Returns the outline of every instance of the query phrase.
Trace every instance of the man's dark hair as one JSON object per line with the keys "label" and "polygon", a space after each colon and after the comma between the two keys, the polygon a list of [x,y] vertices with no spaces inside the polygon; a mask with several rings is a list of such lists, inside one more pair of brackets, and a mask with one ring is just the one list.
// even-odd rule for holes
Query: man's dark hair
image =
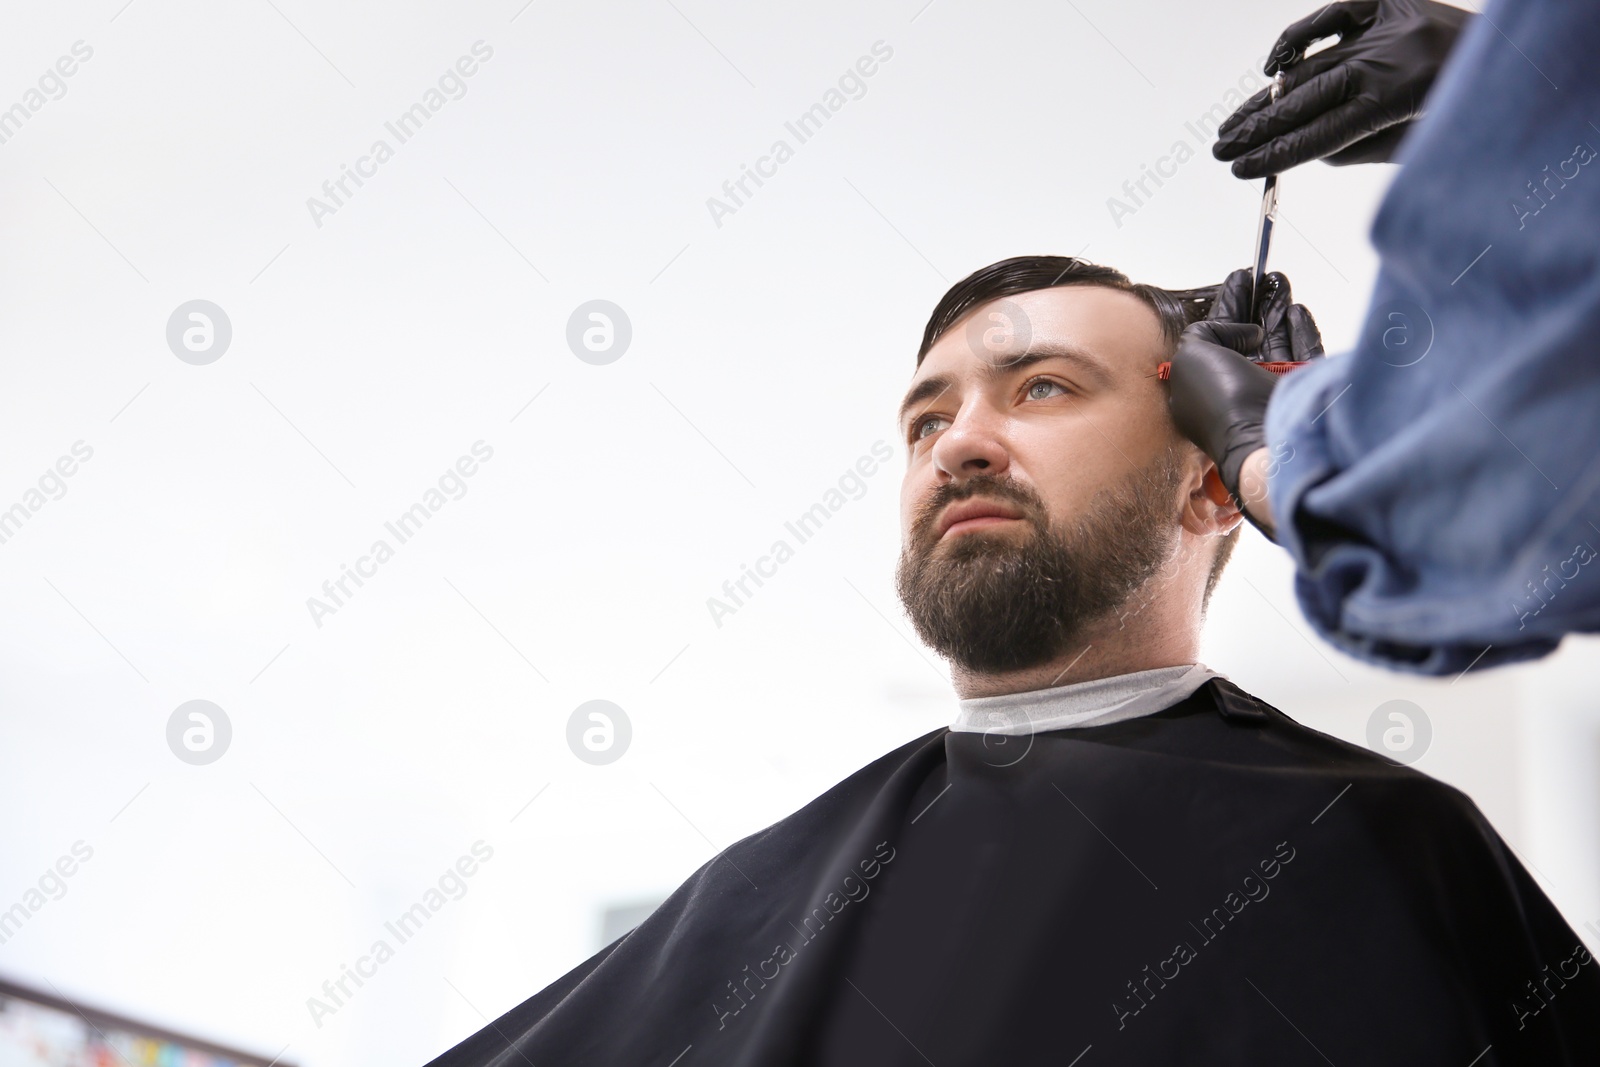
{"label": "man's dark hair", "polygon": [[[949,289],[935,307],[927,323],[917,358],[918,367],[937,339],[975,307],[1006,296],[1063,286],[1095,286],[1127,292],[1146,303],[1157,316],[1170,355],[1176,348],[1180,335],[1189,324],[1204,319],[1220,286],[1216,285],[1187,290],[1171,290],[1132,281],[1119,270],[1074,257],[1052,256],[1019,256],[993,263],[964,278]],[[1201,605],[1204,611],[1237,542],[1240,533],[1238,526],[1219,543],[1207,580]]]}
{"label": "man's dark hair", "polygon": [[1090,285],[1128,292],[1147,303],[1156,314],[1169,347],[1174,349],[1185,326],[1205,318],[1219,287],[1215,285],[1192,290],[1170,290],[1132,281],[1116,269],[1073,257],[1051,256],[1020,256],[996,262],[973,273],[950,288],[937,304],[927,324],[917,359],[919,367],[928,350],[952,325],[977,306],[1002,297],[1061,286]]}

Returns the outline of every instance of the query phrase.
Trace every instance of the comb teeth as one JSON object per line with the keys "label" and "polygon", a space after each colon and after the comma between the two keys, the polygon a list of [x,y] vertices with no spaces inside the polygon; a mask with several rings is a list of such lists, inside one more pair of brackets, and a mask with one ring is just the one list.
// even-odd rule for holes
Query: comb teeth
{"label": "comb teeth", "polygon": [[[1255,362],[1256,366],[1275,374],[1283,374],[1295,369],[1306,366],[1315,361],[1311,360],[1303,361]],[[1171,362],[1165,361],[1158,365],[1157,376],[1159,380],[1165,381],[1170,379]]]}

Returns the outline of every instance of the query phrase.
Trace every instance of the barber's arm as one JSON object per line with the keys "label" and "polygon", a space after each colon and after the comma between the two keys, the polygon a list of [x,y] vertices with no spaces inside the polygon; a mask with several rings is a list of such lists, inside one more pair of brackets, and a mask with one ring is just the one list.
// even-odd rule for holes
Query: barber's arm
{"label": "barber's arm", "polygon": [[1268,396],[1263,436],[1269,450],[1286,450],[1268,475],[1275,539],[1294,560],[1296,601],[1317,633],[1356,658],[1395,669],[1443,677],[1544,656],[1569,633],[1600,632],[1600,256],[1600,15],[1593,5],[1540,0],[1492,0],[1482,18],[1472,21],[1429,97],[1427,116],[1406,139],[1403,162],[1371,229],[1381,266],[1360,336],[1351,351],[1284,376]]}
{"label": "barber's arm", "polygon": [[[1218,160],[1231,161],[1235,177],[1260,178],[1318,158],[1334,165],[1389,161],[1413,122],[1421,116],[1425,98],[1472,13],[1433,0],[1368,0],[1331,3],[1287,28],[1276,42],[1264,71],[1270,75],[1283,71],[1285,85],[1275,102],[1266,89],[1252,97],[1220,124],[1213,154]],[[1337,34],[1339,43],[1302,59],[1312,43]]]}

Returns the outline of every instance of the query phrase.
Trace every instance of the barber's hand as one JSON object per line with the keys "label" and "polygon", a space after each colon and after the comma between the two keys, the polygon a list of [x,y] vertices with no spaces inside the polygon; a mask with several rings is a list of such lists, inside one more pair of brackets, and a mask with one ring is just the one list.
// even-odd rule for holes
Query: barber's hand
{"label": "barber's hand", "polygon": [[1278,376],[1257,366],[1244,356],[1260,347],[1265,332],[1257,325],[1207,321],[1194,323],[1185,329],[1171,363],[1169,405],[1176,427],[1214,461],[1226,489],[1238,501],[1240,470],[1251,453],[1265,447],[1264,420],[1268,402]]}
{"label": "barber's hand", "polygon": [[[1218,160],[1233,161],[1232,172],[1238,178],[1260,178],[1318,158],[1334,165],[1388,161],[1413,121],[1421,116],[1424,99],[1453,45],[1471,17],[1471,12],[1430,0],[1361,0],[1332,3],[1287,28],[1276,43],[1264,71],[1269,75],[1284,71],[1284,85],[1277,101],[1271,101],[1268,89],[1254,95],[1220,125],[1213,153]],[[1300,58],[1312,43],[1337,33],[1340,42],[1306,59]]]}
{"label": "barber's hand", "polygon": [[1256,307],[1252,313],[1252,272],[1246,267],[1230,273],[1218,290],[1207,316],[1207,321],[1234,323],[1252,323],[1264,327],[1265,337],[1258,350],[1247,355],[1260,362],[1298,362],[1324,355],[1320,330],[1304,305],[1294,303],[1291,286],[1286,276],[1280,272],[1268,272],[1263,279],[1263,294],[1255,299]]}
{"label": "barber's hand", "polygon": [[1186,327],[1170,365],[1169,406],[1177,428],[1215,462],[1224,485],[1242,508],[1239,471],[1252,453],[1265,447],[1264,421],[1268,400],[1280,376],[1256,366],[1257,362],[1303,361],[1324,355],[1320,334],[1307,308],[1293,302],[1289,281],[1280,273],[1271,273],[1263,280],[1273,287],[1263,301],[1262,318],[1267,328],[1250,321],[1251,271],[1244,269],[1231,273],[1219,290],[1207,319]]}

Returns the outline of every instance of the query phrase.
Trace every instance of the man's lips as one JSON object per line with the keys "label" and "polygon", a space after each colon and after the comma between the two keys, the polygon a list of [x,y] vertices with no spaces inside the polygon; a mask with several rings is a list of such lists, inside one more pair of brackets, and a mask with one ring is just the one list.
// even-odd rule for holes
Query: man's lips
{"label": "man's lips", "polygon": [[939,536],[943,537],[952,532],[963,532],[1022,518],[1021,513],[1014,507],[997,501],[980,499],[970,499],[949,505],[941,515],[938,525]]}

